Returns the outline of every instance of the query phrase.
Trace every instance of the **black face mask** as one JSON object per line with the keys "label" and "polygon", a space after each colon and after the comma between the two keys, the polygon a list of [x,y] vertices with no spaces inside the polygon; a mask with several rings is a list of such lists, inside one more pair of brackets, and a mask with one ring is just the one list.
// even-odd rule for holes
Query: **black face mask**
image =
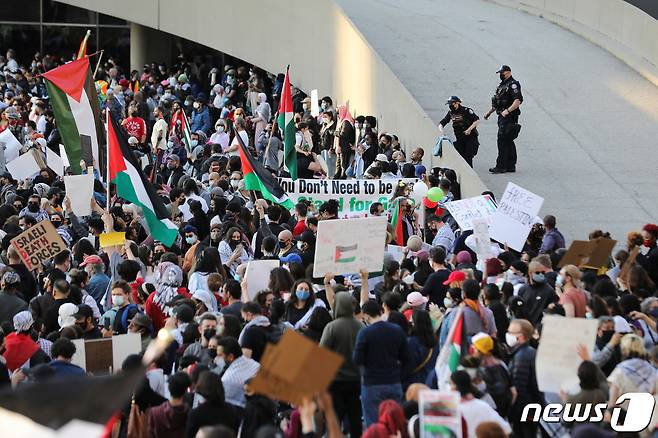
{"label": "black face mask", "polygon": [[236,240],[230,240],[229,243],[230,248],[233,249],[238,248],[236,247],[240,244],[240,240],[234,241]]}
{"label": "black face mask", "polygon": [[211,359],[213,359],[215,358],[217,354],[217,350],[213,348],[208,348],[207,351],[207,353]]}
{"label": "black face mask", "polygon": [[611,339],[615,332],[614,329],[612,330],[607,330],[603,331],[600,337],[598,337],[596,343],[599,348],[603,348]]}
{"label": "black face mask", "polygon": [[216,334],[216,330],[214,329],[205,329],[203,333],[203,337],[207,340],[209,340]]}
{"label": "black face mask", "polygon": [[28,203],[28,211],[35,213],[39,211],[39,204],[37,203]]}
{"label": "black face mask", "polygon": [[502,82],[503,80],[504,82],[505,78],[504,72],[500,72],[502,73],[499,73],[499,77]]}

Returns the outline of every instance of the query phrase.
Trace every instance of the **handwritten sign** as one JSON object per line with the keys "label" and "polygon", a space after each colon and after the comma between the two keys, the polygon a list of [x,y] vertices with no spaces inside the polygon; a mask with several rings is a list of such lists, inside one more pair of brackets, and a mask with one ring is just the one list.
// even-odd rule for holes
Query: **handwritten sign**
{"label": "handwritten sign", "polygon": [[579,381],[577,374],[578,367],[582,361],[577,353],[578,346],[582,344],[592,353],[597,333],[598,321],[581,318],[569,318],[558,316],[546,315],[542,320],[542,336],[539,345],[536,358],[536,366],[537,380],[540,391],[558,393],[562,390],[567,390],[573,387],[577,388]]}
{"label": "handwritten sign", "polygon": [[532,227],[535,222],[535,218],[544,202],[543,198],[509,181],[506,189],[491,222],[489,231],[491,238],[501,243],[506,243],[509,247],[521,252]]}
{"label": "handwritten sign", "polygon": [[66,249],[66,245],[51,222],[44,220],[31,227],[10,241],[17,251],[21,259],[27,268],[31,271],[37,268],[40,264],[49,260],[62,251]]}
{"label": "handwritten sign", "polygon": [[457,223],[462,231],[473,230],[473,219],[482,219],[486,220],[487,224],[490,224],[497,208],[495,203],[489,195],[483,195],[456,201],[453,201],[445,204],[445,206]]}
{"label": "handwritten sign", "polygon": [[462,428],[461,415],[459,411],[460,396],[457,391],[421,390],[419,396],[420,436],[425,437],[462,437]]}
{"label": "handwritten sign", "polygon": [[[389,203],[394,194],[400,180],[368,180],[364,179],[342,180],[336,180],[298,179],[294,181],[288,178],[278,178],[279,182],[292,201],[296,203],[305,200],[311,201],[317,210],[323,202],[333,199],[338,200],[338,218],[371,216],[369,210],[371,205],[376,202],[382,203],[385,211],[389,209]],[[412,187],[417,180],[416,178],[400,179]]]}
{"label": "handwritten sign", "polygon": [[367,218],[359,218],[319,221],[313,275],[315,278],[324,276],[328,272],[338,274],[357,273],[361,269],[366,269],[370,272],[378,272],[382,270],[385,247],[387,221],[385,217],[371,217]]}

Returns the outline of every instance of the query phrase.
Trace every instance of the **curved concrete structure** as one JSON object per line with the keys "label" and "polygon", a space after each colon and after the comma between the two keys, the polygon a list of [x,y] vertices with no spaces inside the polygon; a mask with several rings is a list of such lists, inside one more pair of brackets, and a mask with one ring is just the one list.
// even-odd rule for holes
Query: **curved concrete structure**
{"label": "curved concrete structure", "polygon": [[[567,238],[586,238],[589,231],[599,228],[609,231],[623,243],[628,230],[638,229],[647,221],[658,221],[658,173],[655,166],[658,161],[658,89],[635,71],[605,50],[569,31],[543,19],[506,6],[481,0],[359,0],[339,0],[341,6],[435,122],[445,116],[444,100],[454,93],[480,114],[489,108],[491,95],[499,79],[495,73],[500,64],[509,64],[522,84],[525,98],[521,118],[523,129],[517,143],[519,161],[516,174],[490,175],[486,170],[493,165],[496,154],[496,123],[490,119],[479,127],[481,144],[474,168],[498,196],[510,180],[546,198],[541,214],[553,213]],[[541,0],[546,4],[592,4],[600,0]],[[619,0],[606,0],[601,3],[624,3]]]}
{"label": "curved concrete structure", "polygon": [[255,0],[242,0],[238,2],[218,2],[214,0],[189,0],[183,3],[177,0],[57,0],[62,2],[131,21],[131,64],[138,68],[151,55],[154,48],[143,44],[143,37],[152,32],[148,28],[164,31],[217,49],[273,72],[284,72],[286,64],[290,64],[292,83],[307,91],[317,88],[320,96],[329,95],[339,104],[348,100],[353,113],[376,115],[380,130],[396,133],[407,149],[418,146],[425,146],[427,165],[431,162],[455,169],[460,176],[464,193],[468,195],[480,194],[485,188],[481,180],[452,149],[446,151],[442,160],[431,159],[431,151],[439,132],[429,117],[359,31],[332,0],[288,0],[278,3]]}

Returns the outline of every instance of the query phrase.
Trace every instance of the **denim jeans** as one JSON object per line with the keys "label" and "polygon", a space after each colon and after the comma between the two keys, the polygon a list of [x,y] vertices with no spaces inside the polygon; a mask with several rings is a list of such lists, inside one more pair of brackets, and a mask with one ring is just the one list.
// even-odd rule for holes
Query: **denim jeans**
{"label": "denim jeans", "polygon": [[378,421],[378,411],[379,405],[383,400],[391,399],[397,402],[402,402],[402,386],[399,382],[398,384],[370,385],[371,386],[362,385],[361,390],[361,401],[366,428]]}

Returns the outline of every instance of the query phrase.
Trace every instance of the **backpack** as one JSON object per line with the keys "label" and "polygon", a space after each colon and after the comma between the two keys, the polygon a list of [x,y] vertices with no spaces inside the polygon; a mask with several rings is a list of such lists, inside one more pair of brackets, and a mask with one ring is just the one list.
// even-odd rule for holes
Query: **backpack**
{"label": "backpack", "polygon": [[502,417],[506,417],[511,407],[511,401],[512,397],[511,390],[512,384],[511,377],[505,366],[501,364],[495,365],[482,369],[483,379],[486,385],[487,392],[491,395],[496,404],[496,410]]}
{"label": "backpack", "polygon": [[139,307],[138,305],[134,304],[129,304],[122,314],[121,317],[121,326],[124,331],[127,332],[128,324],[128,319],[130,312],[134,310],[136,311],[132,312],[133,317],[138,313],[144,313]]}

